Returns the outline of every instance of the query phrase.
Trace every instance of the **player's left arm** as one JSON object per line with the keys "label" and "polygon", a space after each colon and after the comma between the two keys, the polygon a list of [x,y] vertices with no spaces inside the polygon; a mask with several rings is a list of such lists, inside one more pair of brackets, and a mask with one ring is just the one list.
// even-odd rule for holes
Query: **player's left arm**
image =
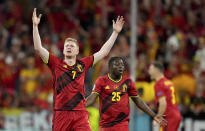
{"label": "player's left arm", "polygon": [[136,105],[137,106],[142,110],[147,113],[152,117],[155,117],[156,114],[152,111],[149,107],[139,96],[137,91],[136,86],[134,81],[130,79],[131,80],[130,87],[128,90],[128,94],[134,102]]}
{"label": "player's left arm", "polygon": [[124,24],[124,20],[123,16],[118,16],[117,20],[115,22],[113,19],[113,32],[109,39],[108,39],[99,51],[94,54],[94,60],[93,64],[97,63],[100,60],[106,56],[107,56],[114,44],[115,40],[116,40],[119,33],[121,31]]}
{"label": "player's left arm", "polygon": [[143,111],[150,115],[150,116],[154,118],[156,115],[146,103],[139,97],[131,97],[132,101],[133,100],[137,107],[138,107]]}
{"label": "player's left arm", "polygon": [[161,97],[157,100],[159,101],[158,114],[163,115],[165,113],[167,104],[166,99],[166,97],[164,96]]}
{"label": "player's left arm", "polygon": [[131,80],[131,87],[128,91],[129,95],[132,99],[136,105],[137,106],[143,111],[150,115],[150,116],[154,118],[155,121],[161,125],[165,126],[167,123],[165,119],[160,115],[158,114],[156,115],[148,105],[141,99],[138,95],[134,81]]}
{"label": "player's left arm", "polygon": [[148,114],[152,117],[153,117],[156,122],[163,126],[166,126],[167,125],[167,121],[163,118],[163,116],[159,114],[155,114],[149,106],[139,97],[131,97],[134,102],[136,105],[137,106],[143,111]]}

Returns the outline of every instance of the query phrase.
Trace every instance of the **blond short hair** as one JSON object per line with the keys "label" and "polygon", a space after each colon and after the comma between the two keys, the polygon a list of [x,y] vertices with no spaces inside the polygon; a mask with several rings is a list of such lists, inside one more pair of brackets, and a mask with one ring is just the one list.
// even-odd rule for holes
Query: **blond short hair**
{"label": "blond short hair", "polygon": [[75,43],[76,43],[77,47],[78,45],[78,41],[76,39],[68,37],[69,38],[66,38],[64,43],[71,41]]}

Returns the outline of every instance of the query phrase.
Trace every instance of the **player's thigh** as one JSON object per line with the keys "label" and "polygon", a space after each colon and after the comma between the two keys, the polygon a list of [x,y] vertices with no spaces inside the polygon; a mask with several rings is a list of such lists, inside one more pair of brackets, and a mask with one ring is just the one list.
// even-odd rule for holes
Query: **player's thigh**
{"label": "player's thigh", "polygon": [[169,119],[169,124],[167,130],[168,131],[178,131],[179,126],[180,124],[181,118],[175,117],[176,118],[173,117],[170,121]]}
{"label": "player's thigh", "polygon": [[72,124],[73,118],[72,113],[71,113],[67,111],[55,111],[53,115],[53,131],[67,131],[72,129]]}
{"label": "player's thigh", "polygon": [[165,129],[161,131],[178,131],[179,125],[180,125],[181,117],[180,112],[176,111],[175,113],[175,111],[171,113],[172,114],[167,115],[166,119],[167,121],[167,126],[162,129]]}
{"label": "player's thigh", "polygon": [[100,128],[100,131],[129,131],[128,125],[123,125],[125,126],[115,126],[107,128]]}
{"label": "player's thigh", "polygon": [[167,126],[163,127],[160,127],[160,131],[178,131],[178,128],[180,123],[180,119],[176,118],[172,118],[170,119],[166,119],[167,121]]}
{"label": "player's thigh", "polygon": [[75,121],[73,123],[73,127],[74,131],[91,131],[89,120],[89,116],[88,112],[84,111],[77,111],[75,114]]}

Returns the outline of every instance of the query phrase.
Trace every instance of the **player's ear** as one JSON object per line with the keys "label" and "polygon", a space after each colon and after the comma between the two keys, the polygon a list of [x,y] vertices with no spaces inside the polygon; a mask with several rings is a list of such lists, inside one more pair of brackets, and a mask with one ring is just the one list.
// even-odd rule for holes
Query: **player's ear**
{"label": "player's ear", "polygon": [[78,45],[76,54],[78,55],[79,53],[79,47]]}

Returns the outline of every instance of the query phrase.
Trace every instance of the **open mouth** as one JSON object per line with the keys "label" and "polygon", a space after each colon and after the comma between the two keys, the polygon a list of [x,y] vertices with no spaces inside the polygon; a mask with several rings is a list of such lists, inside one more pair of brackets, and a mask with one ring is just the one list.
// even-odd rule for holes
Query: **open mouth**
{"label": "open mouth", "polygon": [[121,69],[118,71],[121,73],[124,71]]}
{"label": "open mouth", "polygon": [[71,50],[67,50],[67,53],[71,53]]}

